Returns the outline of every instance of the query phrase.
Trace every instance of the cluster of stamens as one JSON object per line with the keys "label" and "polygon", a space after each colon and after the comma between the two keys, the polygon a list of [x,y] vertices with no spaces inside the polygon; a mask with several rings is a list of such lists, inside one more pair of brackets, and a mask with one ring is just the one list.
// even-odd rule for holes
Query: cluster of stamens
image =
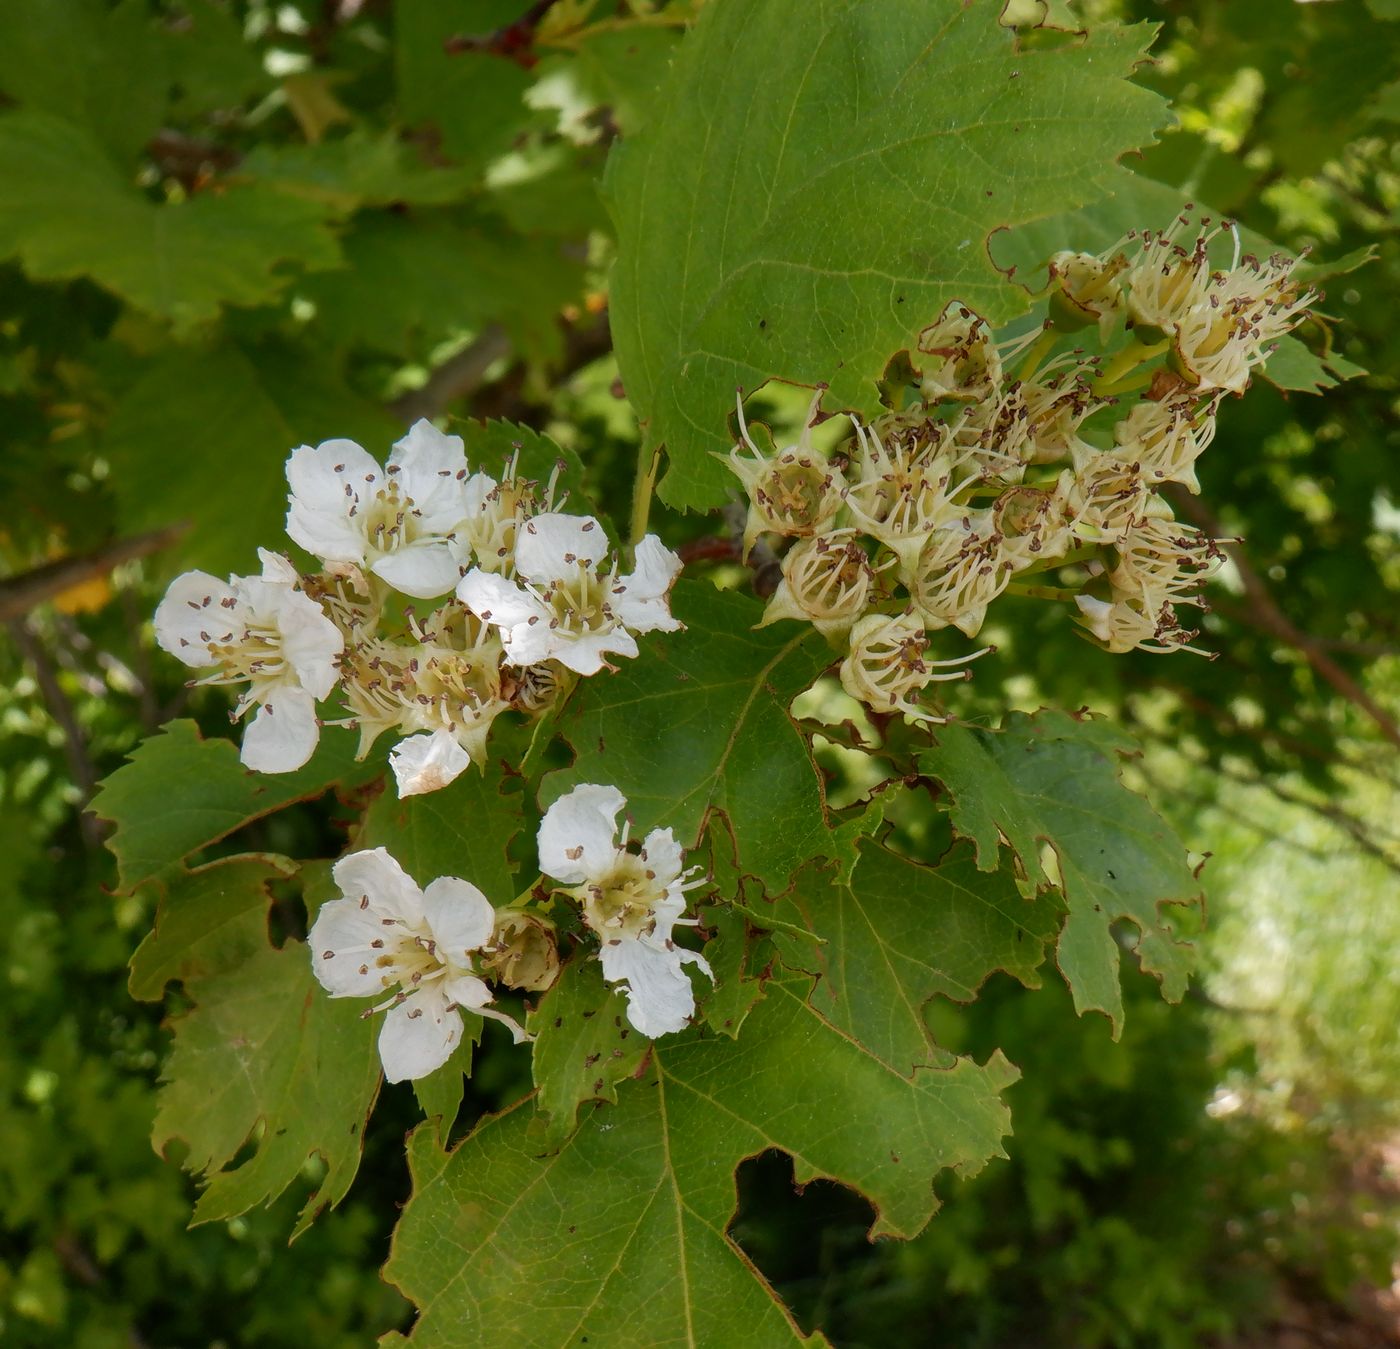
{"label": "cluster of stamens", "polygon": [[[985,320],[965,305],[951,304],[910,350],[891,360],[882,389],[886,410],[824,456],[813,444],[823,390],[817,390],[797,444],[765,454],[754,441],[739,401],[739,445],[728,458],[749,497],[745,556],[761,534],[788,540],[779,584],[762,621],[796,618],[810,622],[846,652],[841,676],[847,689],[877,712],[927,717],[917,697],[929,683],[967,675],[958,666],[989,648],[943,662],[928,658],[929,633],[949,627],[976,638],[992,603],[1006,591],[1073,603],[1084,630],[1111,651],[1188,651],[1198,632],[1181,624],[1176,605],[1206,608],[1198,590],[1223,560],[1216,544],[1174,520],[1163,487],[1198,492],[1195,462],[1212,441],[1220,399],[1241,390],[1278,338],[1302,321],[1316,296],[1296,283],[1289,259],[1237,257],[1228,269],[1212,270],[1212,245],[1235,229],[1206,222],[1192,245],[1178,243],[1185,217],[1167,231],[1134,234],[1106,254],[1060,253],[1050,263],[1049,316],[1039,329],[1000,341]],[[1070,345],[1088,328],[1108,351]]]}

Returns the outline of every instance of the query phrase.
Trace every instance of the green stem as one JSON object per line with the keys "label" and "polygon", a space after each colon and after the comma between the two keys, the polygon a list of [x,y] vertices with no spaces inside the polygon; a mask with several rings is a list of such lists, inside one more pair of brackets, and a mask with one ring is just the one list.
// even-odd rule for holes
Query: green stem
{"label": "green stem", "polygon": [[1059,334],[1053,330],[1047,329],[1032,346],[1025,360],[1017,372],[1017,379],[1022,382],[1029,380],[1046,355],[1054,346]]}
{"label": "green stem", "polygon": [[1102,387],[1096,387],[1095,392],[1099,397],[1111,397],[1134,391],[1150,385],[1156,371],[1146,370],[1130,376],[1114,384]]}
{"label": "green stem", "polygon": [[630,524],[630,544],[635,549],[647,532],[650,507],[660,460],[660,448],[649,453],[644,441],[639,447],[636,478]]}
{"label": "green stem", "polygon": [[801,926],[772,918],[759,913],[736,901],[729,901],[729,907],[751,919],[757,924],[769,930],[781,930],[805,937],[820,944],[827,944],[827,940]]}
{"label": "green stem", "polygon": [[1039,574],[1090,559],[1097,556],[1100,552],[1098,545],[1090,545],[1067,551],[1062,555],[1039,562],[1018,572],[1017,576],[1022,578]]}
{"label": "green stem", "polygon": [[1008,593],[1058,601],[1073,601],[1079,592],[1064,588],[1045,586],[1024,585],[1013,581],[1005,588]]}
{"label": "green stem", "polygon": [[1162,353],[1170,344],[1169,339],[1149,346],[1136,339],[1131,340],[1101,372],[1092,385],[1092,392],[1099,397],[1140,365]]}
{"label": "green stem", "polygon": [[534,891],[544,882],[544,878],[541,874],[536,876],[529,886],[514,898],[506,907],[511,908],[521,907],[535,899]]}

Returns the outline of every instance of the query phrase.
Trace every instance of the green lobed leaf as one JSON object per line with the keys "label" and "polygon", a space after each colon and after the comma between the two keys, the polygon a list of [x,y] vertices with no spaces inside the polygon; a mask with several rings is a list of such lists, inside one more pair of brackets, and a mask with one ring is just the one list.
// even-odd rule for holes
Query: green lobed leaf
{"label": "green lobed leaf", "polygon": [[220,193],[204,192],[180,203],[153,203],[126,179],[87,132],[60,118],[33,110],[0,115],[0,257],[18,256],[27,272],[35,280],[66,280],[85,275],[131,304],[186,329],[216,317],[223,305],[254,306],[276,300],[288,282],[282,264],[291,260],[310,268],[335,266],[341,256],[321,205],[258,186],[232,187]]}
{"label": "green lobed leaf", "polygon": [[396,214],[364,212],[344,239],[345,268],[309,275],[302,289],[317,307],[317,324],[336,346],[354,343],[398,355],[416,341],[430,345],[497,321],[529,355],[555,356],[560,340],[557,316],[564,306],[581,298],[585,271],[579,259],[569,257],[559,238],[512,235],[498,223],[481,219],[464,225],[434,213]]}
{"label": "green lobed leaf", "polygon": [[[313,978],[310,952],[303,942],[290,942],[281,950],[266,946],[241,964],[186,984],[196,1006],[173,1023],[174,1043],[164,1069],[153,1136],[154,1145],[163,1152],[178,1138],[189,1148],[183,1165],[208,1180],[193,1214],[196,1223],[230,1218],[277,1197],[302,1174],[308,1158],[316,1154],[326,1163],[324,1176],[302,1209],[293,1235],[300,1234],[321,1210],[338,1202],[347,1192],[358,1167],[363,1130],[379,1087],[378,1023],[364,1018],[359,1001],[330,999]],[[231,1170],[226,1167],[251,1140],[256,1151]]]}
{"label": "green lobed leaf", "polygon": [[[105,778],[92,802],[92,813],[116,825],[107,845],[116,856],[120,887],[127,891],[165,872],[196,851],[289,804],[319,796],[335,784],[358,785],[378,774],[380,766],[354,764],[355,736],[327,734],[306,766],[290,774],[258,774],[245,769],[239,761],[237,744],[226,739],[204,740],[193,721],[177,720],[140,744],[122,767]],[[221,874],[207,869],[211,881]]]}
{"label": "green lobed leaf", "polygon": [[134,998],[158,1002],[170,980],[189,981],[239,966],[268,945],[267,914],[271,899],[267,883],[293,875],[297,866],[284,858],[255,854],[225,858],[168,879],[155,914],[153,931],[145,937],[130,960],[129,991]]}
{"label": "green lobed leaf", "polygon": [[541,997],[526,1026],[534,1036],[532,1071],[537,1090],[536,1105],[548,1118],[542,1135],[549,1146],[557,1147],[572,1133],[580,1106],[585,1102],[617,1102],[617,1084],[637,1074],[652,1043],[634,1030],[626,1020],[626,997],[604,984],[600,963],[587,952],[580,952],[562,968],[557,982]]}
{"label": "green lobed leaf", "polygon": [[871,1235],[914,1235],[936,1209],[931,1179],[946,1166],[975,1171],[999,1151],[1010,1118],[999,1094],[1017,1074],[998,1054],[982,1068],[965,1058],[948,1070],[925,1069],[903,1078],[812,1011],[805,981],[772,981],[737,1043],[690,1034],[657,1043],[648,1076],[619,1090],[617,1105],[596,1110],[561,1151],[541,1157],[526,1103],[485,1121],[451,1154],[441,1153],[426,1129],[412,1135],[409,1151],[415,1191],[401,1218],[386,1274],[422,1311],[409,1342],[426,1349],[466,1349],[506,1338],[526,1349],[596,1344],[609,1346],[740,1345],[753,1349],[808,1343],[727,1233],[736,1205],[734,1171],[739,1162],[773,1147],[791,1153],[798,1185],[823,1176],[860,1189],[878,1208]]}
{"label": "green lobed leaf", "polygon": [[265,144],[255,147],[240,163],[236,177],[276,188],[292,195],[319,202],[337,212],[351,212],[363,206],[389,206],[397,204],[436,205],[457,201],[475,187],[475,176],[460,169],[432,167],[393,133],[373,133],[357,128],[339,138],[315,144]]}
{"label": "green lobed leaf", "polygon": [[473,883],[496,906],[508,904],[516,895],[515,875],[509,856],[510,843],[523,826],[524,795],[518,791],[509,796],[502,793],[503,774],[500,765],[492,762],[484,769],[471,767],[444,789],[399,800],[391,785],[367,809],[354,844],[358,848],[385,847],[422,887],[441,876],[454,876]]}
{"label": "green lobed leaf", "polygon": [[1059,928],[1064,909],[1055,893],[1027,900],[1018,890],[1008,868],[980,872],[971,846],[958,841],[933,868],[912,861],[866,839],[847,881],[829,869],[808,868],[799,874],[791,891],[773,906],[775,915],[809,930],[826,944],[780,930],[773,937],[786,967],[820,975],[812,996],[815,1008],[899,1073],[911,1073],[915,1066],[949,1058],[934,1046],[924,1023],[924,1005],[935,995],[969,1003],[990,974],[1002,969],[1030,988],[1039,987],[1038,968]]}
{"label": "green lobed leaf", "polygon": [[209,350],[173,349],[148,362],[144,375],[120,397],[102,440],[102,450],[113,466],[112,480],[123,526],[133,532],[188,522],[191,530],[161,558],[169,568],[181,563],[222,575],[257,571],[256,547],[287,551],[292,547],[285,534],[288,491],[282,468],[292,448],[336,437],[356,438],[381,461],[403,428],[383,410],[352,393],[322,355],[309,348],[273,346],[245,350],[225,344]]}
{"label": "green lobed leaf", "polygon": [[747,596],[681,580],[673,591],[672,608],[687,630],[646,636],[637,660],[623,662],[618,673],[582,683],[560,720],[560,731],[575,749],[574,766],[545,780],[550,800],[580,783],[612,783],[626,796],[635,834],[669,825],[685,848],[697,847],[712,812],[723,816],[732,835],[740,871],[760,877],[772,892],[782,890],[795,867],[834,846],[823,805],[821,783],[808,745],[789,715],[789,704],[833,660],[830,651],[807,626],[786,622],[755,631],[763,606]]}
{"label": "green lobed leaf", "polygon": [[9,99],[37,112],[49,113],[80,124],[117,155],[130,157],[160,128],[170,76],[168,46],[143,0],[108,5],[102,0],[9,0],[0,7],[0,88]]}
{"label": "green lobed leaf", "polygon": [[721,0],[703,9],[640,133],[615,147],[604,183],[619,231],[610,310],[622,379],[652,446],[665,444],[672,465],[660,492],[675,506],[706,508],[723,503],[732,483],[711,452],[728,450],[735,388],[753,389],[771,377],[808,385],[830,383],[829,404],[870,413],[879,405],[875,384],[891,354],[908,346],[951,299],[965,300],[996,323],[1026,309],[1027,299],[999,276],[985,249],[990,232],[1074,206],[1099,195],[1099,181],[1120,154],[1150,141],[1168,117],[1164,100],[1127,80],[1143,57],[1153,29],[1104,25],[1074,43],[1023,51],[999,21],[1000,0]]}
{"label": "green lobed leaf", "polygon": [[425,1116],[437,1122],[437,1138],[440,1146],[446,1146],[465,1095],[465,1079],[470,1076],[475,1049],[480,1040],[485,1020],[480,1016],[464,1010],[462,1016],[464,1025],[462,1037],[446,1063],[426,1076],[413,1081],[414,1094]]}
{"label": "green lobed leaf", "polygon": [[[1064,714],[1042,712],[1032,716],[1010,713],[999,731],[983,731],[960,725],[939,726],[934,747],[918,754],[919,769],[945,784],[954,829],[974,843],[978,866],[989,872],[1000,866],[999,845],[1003,840],[1018,857],[1029,890],[1045,889],[1059,881],[1069,913],[1057,945],[1057,959],[1079,1012],[1099,1010],[1109,1017],[1117,1036],[1122,1016],[1118,946],[1111,927],[1122,918],[1138,928],[1134,949],[1144,970],[1157,976],[1169,1001],[1183,996],[1191,966],[1192,947],[1178,940],[1169,907],[1199,908],[1202,894],[1180,841],[1143,798],[1122,785],[1116,757],[1131,745],[1098,722],[1082,723]],[[1042,845],[1049,845],[1058,861],[1057,878],[1042,863]]]}

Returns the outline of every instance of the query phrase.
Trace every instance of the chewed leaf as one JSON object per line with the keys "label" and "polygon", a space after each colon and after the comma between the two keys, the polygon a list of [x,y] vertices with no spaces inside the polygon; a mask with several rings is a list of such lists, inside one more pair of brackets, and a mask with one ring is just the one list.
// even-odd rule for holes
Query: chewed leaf
{"label": "chewed leaf", "polygon": [[741,1345],[764,1349],[810,1344],[726,1232],[737,1202],[733,1171],[743,1159],[774,1147],[792,1154],[798,1184],[823,1176],[857,1188],[878,1207],[872,1234],[914,1235],[935,1211],[932,1177],[947,1166],[974,1172],[999,1151],[1010,1121],[1000,1094],[1017,1076],[998,1054],[981,1067],[968,1060],[902,1077],[812,1010],[807,979],[771,982],[737,1042],[688,1036],[658,1043],[647,1076],[618,1090],[618,1104],[596,1110],[560,1151],[541,1156],[526,1102],[486,1121],[450,1155],[438,1150],[429,1130],[419,1130],[409,1144],[415,1191],[400,1222],[386,1274],[418,1304],[421,1314],[409,1342],[427,1349],[464,1349],[505,1339],[530,1345]]}
{"label": "chewed leaf", "polygon": [[[995,870],[1002,840],[1017,856],[1031,891],[1059,884],[1070,912],[1056,947],[1059,966],[1072,991],[1077,1009],[1104,1011],[1118,1031],[1122,1016],[1118,945],[1111,932],[1114,922],[1126,918],[1138,928],[1135,949],[1144,970],[1160,978],[1164,995],[1174,1001],[1184,995],[1193,949],[1179,940],[1171,915],[1173,905],[1198,910],[1203,894],[1179,840],[1145,800],[1122,784],[1115,753],[1127,743],[1098,721],[1080,722],[1063,714],[1009,715],[999,731],[979,731],[958,724],[939,728],[935,747],[918,755],[921,770],[945,784],[954,828],[975,843],[979,867]],[[1058,861],[1058,878],[1046,870],[1041,845],[1049,845]]]}

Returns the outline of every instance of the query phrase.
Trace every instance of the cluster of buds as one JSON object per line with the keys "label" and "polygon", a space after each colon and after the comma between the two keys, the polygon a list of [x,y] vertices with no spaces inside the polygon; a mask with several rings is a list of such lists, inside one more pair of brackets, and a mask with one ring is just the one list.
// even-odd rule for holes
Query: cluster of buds
{"label": "cluster of buds", "polygon": [[[963,665],[990,648],[931,659],[932,634],[952,628],[972,640],[982,631],[990,605],[1005,592],[1072,602],[1083,631],[1112,652],[1196,650],[1177,606],[1206,607],[1198,592],[1222,560],[1217,544],[1175,520],[1162,488],[1197,492],[1196,461],[1212,441],[1220,400],[1243,389],[1276,340],[1302,320],[1316,296],[1297,285],[1291,260],[1236,258],[1229,270],[1211,270],[1211,242],[1234,227],[1204,223],[1193,246],[1177,243],[1184,219],[1162,234],[1142,232],[1102,256],[1062,252],[1050,261],[1047,321],[1027,334],[1000,341],[984,318],[954,302],[890,365],[883,388],[886,411],[864,425],[852,418],[852,433],[828,456],[813,444],[823,390],[817,391],[796,444],[760,450],[739,407],[739,441],[727,461],[748,495],[744,556],[762,535],[783,549],[781,577],[762,622],[796,618],[811,623],[845,653],[839,672],[845,689],[876,712],[930,720],[921,696],[933,682],[969,676]],[[1069,569],[1069,586],[1040,584],[1040,573]],[[1072,346],[1087,332],[1101,350]]]}
{"label": "cluster of buds", "polygon": [[[215,667],[203,682],[246,685],[233,715],[256,711],[243,741],[243,762],[262,772],[291,772],[311,758],[324,723],[358,729],[361,758],[386,731],[401,737],[389,755],[400,797],[436,790],[482,759],[494,719],[507,710],[538,718],[580,678],[610,667],[607,656],[636,656],[636,635],[678,628],[667,598],[682,563],[651,534],[638,544],[633,571],[623,574],[599,520],[558,510],[554,479],[544,484],[521,475],[514,456],[499,481],[468,466],[462,441],[420,420],[394,447],[384,467],[353,441],[334,440],[293,450],[288,462],[290,538],[323,563],[321,572],[302,576],[285,556],[263,551],[263,575],[221,581],[200,571],[177,577],[155,614],[159,645],[192,668]],[[317,706],[339,688],[346,714],[339,722],[323,723]]]}

